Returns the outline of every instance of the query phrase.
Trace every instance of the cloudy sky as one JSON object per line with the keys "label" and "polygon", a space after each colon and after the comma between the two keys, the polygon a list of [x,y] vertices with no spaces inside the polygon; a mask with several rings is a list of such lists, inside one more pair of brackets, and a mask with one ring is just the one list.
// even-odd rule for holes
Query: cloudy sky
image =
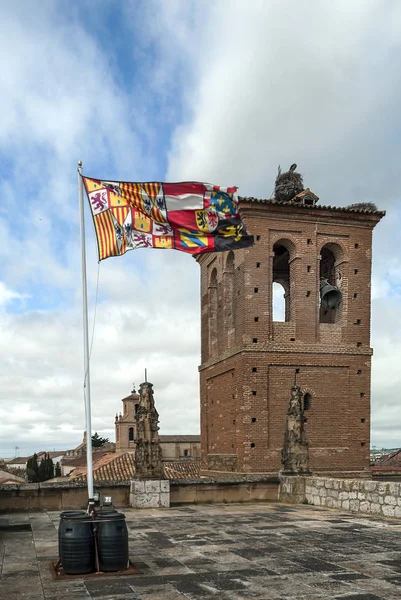
{"label": "cloudy sky", "polygon": [[[0,211],[0,456],[26,455],[35,450],[73,447],[81,441],[84,425],[79,227],[76,164],[82,159],[86,175],[114,180],[202,180],[224,185],[238,185],[241,195],[270,197],[278,164],[288,166],[296,160],[307,184],[325,204],[343,205],[371,200],[388,213],[374,232],[372,339],[374,348],[372,398],[372,446],[401,446],[401,405],[399,401],[401,346],[400,170],[401,140],[401,4],[396,0],[193,0],[117,0],[43,1],[18,0],[0,4],[0,174],[3,200]],[[87,217],[89,321],[92,330],[97,282],[99,290],[91,368],[93,429],[114,440],[113,420],[124,396],[142,380],[146,366],[161,418],[161,433],[199,433],[198,389],[199,335],[199,267],[191,257],[173,251],[139,250],[98,264],[92,224]]]}

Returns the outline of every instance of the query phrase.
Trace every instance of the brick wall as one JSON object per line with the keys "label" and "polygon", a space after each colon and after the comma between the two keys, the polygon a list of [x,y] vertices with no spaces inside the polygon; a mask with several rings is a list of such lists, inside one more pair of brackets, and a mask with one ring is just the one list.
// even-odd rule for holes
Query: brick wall
{"label": "brick wall", "polygon": [[[209,467],[208,455],[237,454],[237,471],[247,473],[277,473],[280,467],[286,413],[296,368],[298,385],[311,396],[311,406],[307,413],[306,431],[309,443],[311,471],[366,475],[369,469],[370,423],[370,375],[372,350],[370,346],[370,291],[372,230],[383,214],[349,212],[328,208],[309,208],[245,201],[240,206],[249,231],[255,235],[255,247],[226,254],[204,255],[197,259],[201,268],[201,333],[202,345],[200,373],[202,465],[206,471]],[[289,296],[286,322],[274,322],[272,310],[272,283],[277,274],[275,251],[276,247],[288,249]],[[325,318],[320,308],[321,249],[326,247],[333,257],[332,277],[342,294],[341,305]],[[213,316],[209,311],[211,299],[213,303]]]}

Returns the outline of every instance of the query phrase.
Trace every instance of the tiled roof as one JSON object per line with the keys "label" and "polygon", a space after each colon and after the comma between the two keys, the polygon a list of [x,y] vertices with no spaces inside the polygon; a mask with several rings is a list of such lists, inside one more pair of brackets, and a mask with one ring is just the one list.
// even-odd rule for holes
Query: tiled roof
{"label": "tiled roof", "polygon": [[24,483],[25,479],[23,478],[13,474],[6,471],[0,470],[0,484],[9,483]]}
{"label": "tiled roof", "polygon": [[52,451],[48,452],[46,451],[42,451],[37,453],[38,458],[43,458],[41,457],[45,455],[49,455],[49,457],[53,459],[54,458],[65,455],[68,451],[66,450],[61,450],[59,451]]}
{"label": "tiled roof", "polygon": [[394,452],[388,455],[384,455],[375,461],[374,465],[377,467],[396,467],[401,468],[401,449],[399,449]]}
{"label": "tiled roof", "polygon": [[[128,481],[133,477],[134,471],[134,458],[133,453],[129,453],[117,454],[113,452],[103,452],[101,453],[94,453],[93,458],[93,475],[94,481]],[[86,480],[87,469],[86,466],[86,456],[85,459],[85,466],[75,468],[70,475],[70,480]],[[101,454],[101,456],[96,456],[96,454]]]}
{"label": "tiled roof", "polygon": [[6,462],[7,465],[19,464],[23,464],[28,462],[27,461],[32,457],[18,457]]}
{"label": "tiled roof", "polygon": [[379,216],[380,218],[385,216],[386,211],[374,210],[367,209],[363,207],[359,208],[354,205],[352,208],[348,207],[338,207],[315,204],[316,205],[303,204],[296,202],[286,202],[277,200],[274,198],[262,199],[251,197],[239,197],[239,201],[247,203],[257,203],[269,205],[287,206],[309,210],[329,210],[338,212],[357,213],[369,214]]}
{"label": "tiled roof", "polygon": [[[128,481],[134,476],[135,470],[133,453],[126,452],[122,454],[108,453],[102,453],[101,457],[93,457],[93,475],[94,481]],[[168,462],[163,462],[163,468],[166,479],[195,479],[199,478],[200,472],[200,463],[197,461],[170,461]],[[83,481],[86,480],[87,469],[86,465],[78,467],[70,473],[69,480]]]}
{"label": "tiled roof", "polygon": [[[77,458],[65,459],[62,461],[63,466],[72,466],[77,467],[86,466],[87,462],[86,454],[82,456]],[[93,464],[100,459],[105,455],[109,455],[111,451],[103,450],[95,450],[92,455]]]}
{"label": "tiled roof", "polygon": [[123,401],[126,400],[132,400],[139,401],[140,397],[140,395],[136,392],[131,392],[131,394],[130,394],[121,400]]}
{"label": "tiled roof", "polygon": [[196,443],[196,442],[200,443],[200,435],[159,435],[159,442],[162,443],[170,442],[181,443]]}
{"label": "tiled roof", "polygon": [[163,462],[163,468],[166,479],[198,479],[200,476],[200,461],[186,461],[176,462],[172,461],[170,462]]}

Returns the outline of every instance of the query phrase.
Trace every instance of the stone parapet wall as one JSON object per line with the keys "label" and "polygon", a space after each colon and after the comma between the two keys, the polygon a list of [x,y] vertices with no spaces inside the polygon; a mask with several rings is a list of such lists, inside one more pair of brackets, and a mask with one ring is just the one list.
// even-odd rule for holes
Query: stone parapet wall
{"label": "stone parapet wall", "polygon": [[[95,491],[100,491],[101,499],[105,496],[111,496],[115,508],[122,508],[131,506],[144,507],[148,501],[160,506],[168,506],[168,483],[170,488],[170,505],[176,504],[197,503],[221,503],[267,501],[278,501],[279,477],[269,477],[252,475],[248,476],[240,476],[233,473],[230,478],[219,481],[212,478],[203,478],[191,480],[147,481],[150,486],[146,486],[143,481],[129,482],[107,482],[101,483],[95,482]],[[86,482],[46,483],[40,484],[0,485],[0,512],[32,510],[58,510],[86,508],[88,496]]]}
{"label": "stone parapet wall", "polygon": [[[42,483],[36,483],[16,485],[0,485],[0,511],[47,510],[86,509],[88,502],[87,482],[63,483],[56,483],[52,484],[44,482]],[[95,484],[95,490],[100,492],[101,499],[106,496],[111,496],[114,506],[118,508],[129,506],[129,483],[111,482],[105,482],[101,484]]]}
{"label": "stone parapet wall", "polygon": [[401,482],[387,482],[359,479],[343,479],[323,477],[286,476],[280,478],[279,501],[290,503],[304,503],[322,507],[339,509],[352,512],[356,512],[401,518]]}
{"label": "stone parapet wall", "polygon": [[247,502],[268,501],[277,502],[278,498],[278,493],[279,481],[277,477],[240,477],[215,481],[211,479],[203,479],[187,481],[171,482],[170,493],[170,499],[171,505],[191,503],[195,504],[208,503],[226,503]]}

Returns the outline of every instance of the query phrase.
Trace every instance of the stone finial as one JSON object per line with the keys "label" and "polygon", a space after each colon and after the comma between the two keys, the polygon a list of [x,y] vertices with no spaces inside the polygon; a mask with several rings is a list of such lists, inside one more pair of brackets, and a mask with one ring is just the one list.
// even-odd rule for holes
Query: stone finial
{"label": "stone finial", "polygon": [[155,406],[153,394],[153,385],[146,381],[139,386],[139,401],[138,408],[135,414],[136,427],[135,468],[135,478],[163,478],[162,456],[158,433],[159,427],[159,416]]}
{"label": "stone finial", "polygon": [[289,405],[287,412],[286,426],[282,451],[282,472],[285,474],[302,474],[309,473],[309,459],[308,444],[304,428],[304,418],[302,402],[302,392],[300,386],[294,385],[291,389],[291,395]]}

